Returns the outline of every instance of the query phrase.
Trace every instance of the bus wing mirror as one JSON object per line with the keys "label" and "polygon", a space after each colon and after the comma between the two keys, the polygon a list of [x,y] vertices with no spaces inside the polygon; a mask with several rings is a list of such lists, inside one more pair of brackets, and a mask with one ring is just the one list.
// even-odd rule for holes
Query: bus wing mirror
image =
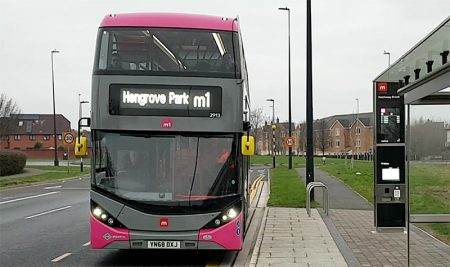
{"label": "bus wing mirror", "polygon": [[241,147],[242,155],[247,156],[253,156],[254,154],[255,147],[254,138],[253,136],[244,135],[243,137],[242,135]]}

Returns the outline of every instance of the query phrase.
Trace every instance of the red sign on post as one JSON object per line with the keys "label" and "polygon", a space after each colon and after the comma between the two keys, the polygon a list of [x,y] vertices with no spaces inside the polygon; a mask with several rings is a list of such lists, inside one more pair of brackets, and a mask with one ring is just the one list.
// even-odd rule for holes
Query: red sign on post
{"label": "red sign on post", "polygon": [[286,137],[285,140],[285,145],[286,147],[290,147],[294,148],[295,146],[295,137]]}

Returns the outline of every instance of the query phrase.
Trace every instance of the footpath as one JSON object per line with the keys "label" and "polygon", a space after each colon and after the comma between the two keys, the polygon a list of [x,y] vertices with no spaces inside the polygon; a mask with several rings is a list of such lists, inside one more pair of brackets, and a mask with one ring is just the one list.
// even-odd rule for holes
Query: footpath
{"label": "footpath", "polygon": [[[266,207],[250,265],[259,267],[272,266],[280,266],[284,267],[295,266],[408,266],[408,248],[407,234],[402,232],[396,233],[380,233],[375,231],[372,204],[337,179],[320,170],[315,169],[315,180],[320,181],[327,185],[329,192],[329,216],[325,215],[320,208],[311,210],[311,217],[307,216],[306,208],[288,208]],[[410,231],[410,266],[450,266],[450,247],[411,224]],[[320,190],[315,190],[315,200],[321,204],[322,198]],[[297,170],[304,181],[305,172],[304,168]]]}

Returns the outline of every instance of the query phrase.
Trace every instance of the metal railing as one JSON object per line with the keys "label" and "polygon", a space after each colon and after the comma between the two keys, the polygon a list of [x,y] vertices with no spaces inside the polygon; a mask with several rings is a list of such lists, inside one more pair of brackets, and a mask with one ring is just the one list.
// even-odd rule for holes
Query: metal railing
{"label": "metal railing", "polygon": [[309,182],[307,186],[307,191],[306,206],[307,212],[309,217],[311,217],[310,204],[310,195],[312,190],[316,187],[322,188],[323,196],[323,209],[326,215],[328,216],[329,212],[328,213],[329,208],[328,204],[329,200],[328,189],[326,185],[321,182]]}

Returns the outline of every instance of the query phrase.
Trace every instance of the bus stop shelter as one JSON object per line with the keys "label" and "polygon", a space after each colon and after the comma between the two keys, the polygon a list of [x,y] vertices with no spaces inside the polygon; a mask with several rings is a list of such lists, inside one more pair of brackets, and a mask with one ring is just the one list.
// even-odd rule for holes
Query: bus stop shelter
{"label": "bus stop shelter", "polygon": [[447,253],[450,253],[448,246],[450,242],[450,105],[450,65],[449,61],[450,39],[450,15],[439,25],[374,80],[374,85],[381,83],[388,83],[396,85],[398,95],[403,97],[405,108],[404,116],[405,136],[407,207],[408,259],[410,255],[420,253],[419,248],[411,246],[414,242],[410,237],[410,227],[417,227],[447,245]]}

